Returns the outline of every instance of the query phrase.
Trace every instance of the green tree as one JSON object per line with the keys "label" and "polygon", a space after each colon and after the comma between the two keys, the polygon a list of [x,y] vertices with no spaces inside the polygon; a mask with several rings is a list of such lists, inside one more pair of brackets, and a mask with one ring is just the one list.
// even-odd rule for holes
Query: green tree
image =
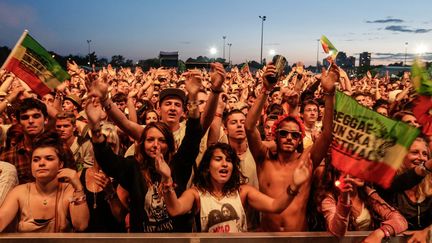
{"label": "green tree", "polygon": [[117,67],[124,66],[125,64],[125,58],[121,55],[115,55],[113,56],[112,56],[110,64],[115,67]]}

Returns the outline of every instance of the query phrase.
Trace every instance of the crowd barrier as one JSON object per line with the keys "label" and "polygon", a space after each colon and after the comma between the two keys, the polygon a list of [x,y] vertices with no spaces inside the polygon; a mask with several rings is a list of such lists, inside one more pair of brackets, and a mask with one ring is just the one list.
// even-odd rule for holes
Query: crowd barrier
{"label": "crowd barrier", "polygon": [[[289,232],[285,233],[275,232],[255,233],[257,232],[224,234],[220,233],[167,233],[163,234],[159,233],[150,234],[140,233],[127,234],[119,233],[62,233],[55,234],[45,233],[0,233],[0,243],[55,243],[59,242],[64,243],[80,242],[78,243],[94,243],[99,242],[114,243],[284,243],[288,242],[297,243],[303,242],[324,243],[336,242],[349,243],[355,243],[360,242],[371,232],[363,231],[357,231],[355,232],[348,232],[344,238],[338,239],[325,232]],[[401,235],[382,241],[392,243],[403,243],[407,242],[408,236]]]}

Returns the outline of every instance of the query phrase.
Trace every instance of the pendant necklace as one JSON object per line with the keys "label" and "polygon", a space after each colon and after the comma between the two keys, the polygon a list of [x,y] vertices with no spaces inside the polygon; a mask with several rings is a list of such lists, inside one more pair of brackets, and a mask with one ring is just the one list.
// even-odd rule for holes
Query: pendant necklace
{"label": "pendant necklace", "polygon": [[[96,192],[96,188],[97,186],[94,180],[93,183],[93,201],[94,199],[93,205],[93,209],[96,209],[97,207],[97,203]],[[92,170],[93,174],[93,178],[94,178],[95,172],[93,168],[92,167],[93,172]]]}
{"label": "pendant necklace", "polygon": [[96,209],[97,208],[97,204],[96,191],[96,187],[95,189],[96,185],[94,183],[93,190],[93,197],[94,201],[93,205],[93,209]]}

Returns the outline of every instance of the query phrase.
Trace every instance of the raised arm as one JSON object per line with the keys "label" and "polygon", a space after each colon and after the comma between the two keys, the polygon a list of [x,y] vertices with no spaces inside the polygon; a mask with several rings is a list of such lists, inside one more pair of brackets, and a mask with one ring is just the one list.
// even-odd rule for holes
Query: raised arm
{"label": "raised arm", "polygon": [[191,210],[197,197],[195,195],[197,190],[193,189],[188,189],[182,194],[180,198],[178,198],[174,190],[173,181],[171,177],[171,169],[165,161],[160,151],[160,146],[157,151],[155,162],[156,171],[161,175],[162,179],[162,190],[169,215],[176,216],[185,214]]}
{"label": "raised arm", "polygon": [[108,84],[102,79],[98,79],[93,82],[88,96],[93,97],[99,97],[101,103],[104,107],[105,111],[114,122],[118,126],[127,134],[136,140],[139,140],[144,128],[138,124],[129,120],[125,115],[112,101],[108,96]]}
{"label": "raised arm", "polygon": [[226,74],[225,70],[222,64],[218,63],[211,63],[211,69],[210,76],[212,85],[211,88],[211,92],[208,98],[203,114],[201,114],[201,123],[204,133],[209,128],[213,120],[218,104],[219,95],[222,91],[222,84],[224,83]]}
{"label": "raised arm", "polygon": [[258,97],[252,106],[247,115],[245,123],[245,129],[247,137],[249,148],[253,156],[256,163],[259,164],[264,161],[266,154],[267,149],[262,142],[260,134],[256,126],[257,121],[260,117],[261,113],[269,94],[273,88],[275,84],[268,83],[267,77],[274,76],[275,74],[275,67],[270,64],[266,66],[266,70],[263,76],[263,82],[264,86],[262,92]]}
{"label": "raised arm", "polygon": [[133,99],[134,97],[138,98],[136,96],[139,90],[133,89],[128,93],[127,98],[127,106],[129,113],[129,120],[133,122],[138,123],[137,113],[135,107],[135,103],[134,105]]}
{"label": "raised arm", "polygon": [[264,194],[259,191],[254,187],[247,185],[241,185],[241,193],[242,199],[245,195],[249,204],[254,208],[260,211],[272,213],[280,213],[289,206],[299,192],[299,188],[310,178],[311,174],[311,165],[309,155],[309,150],[308,152],[303,153],[301,157],[298,165],[295,169],[293,175],[293,183],[289,185],[285,192],[278,196],[274,198],[272,198]]}
{"label": "raised arm", "polygon": [[334,107],[335,84],[339,77],[339,70],[337,66],[333,63],[330,68],[330,71],[327,73],[324,68],[321,78],[321,85],[323,90],[323,94],[325,102],[325,107],[323,121],[323,130],[321,135],[313,145],[311,152],[311,157],[313,164],[313,168],[316,168],[327,154],[327,151],[331,143],[332,139],[332,130]]}

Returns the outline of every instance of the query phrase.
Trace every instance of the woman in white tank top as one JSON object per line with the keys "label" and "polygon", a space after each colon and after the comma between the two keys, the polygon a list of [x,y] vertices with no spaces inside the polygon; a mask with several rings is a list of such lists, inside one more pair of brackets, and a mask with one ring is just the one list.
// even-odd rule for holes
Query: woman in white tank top
{"label": "woman in white tank top", "polygon": [[272,198],[260,192],[255,188],[245,184],[247,178],[242,175],[240,171],[240,161],[235,151],[228,144],[218,143],[208,147],[198,168],[198,173],[194,176],[193,183],[193,187],[185,191],[179,199],[174,192],[174,183],[171,178],[171,170],[164,160],[162,155],[157,156],[156,163],[157,171],[162,175],[163,193],[166,203],[168,212],[171,216],[175,216],[185,214],[193,210],[195,214],[199,217],[198,231],[205,232],[243,232],[247,231],[247,225],[245,213],[243,207],[247,204],[260,211],[274,213],[280,213],[291,203],[298,191],[291,188],[299,188],[310,176],[309,168],[310,164],[308,159],[301,162],[293,174],[294,185],[288,187],[285,193],[275,198]]}

